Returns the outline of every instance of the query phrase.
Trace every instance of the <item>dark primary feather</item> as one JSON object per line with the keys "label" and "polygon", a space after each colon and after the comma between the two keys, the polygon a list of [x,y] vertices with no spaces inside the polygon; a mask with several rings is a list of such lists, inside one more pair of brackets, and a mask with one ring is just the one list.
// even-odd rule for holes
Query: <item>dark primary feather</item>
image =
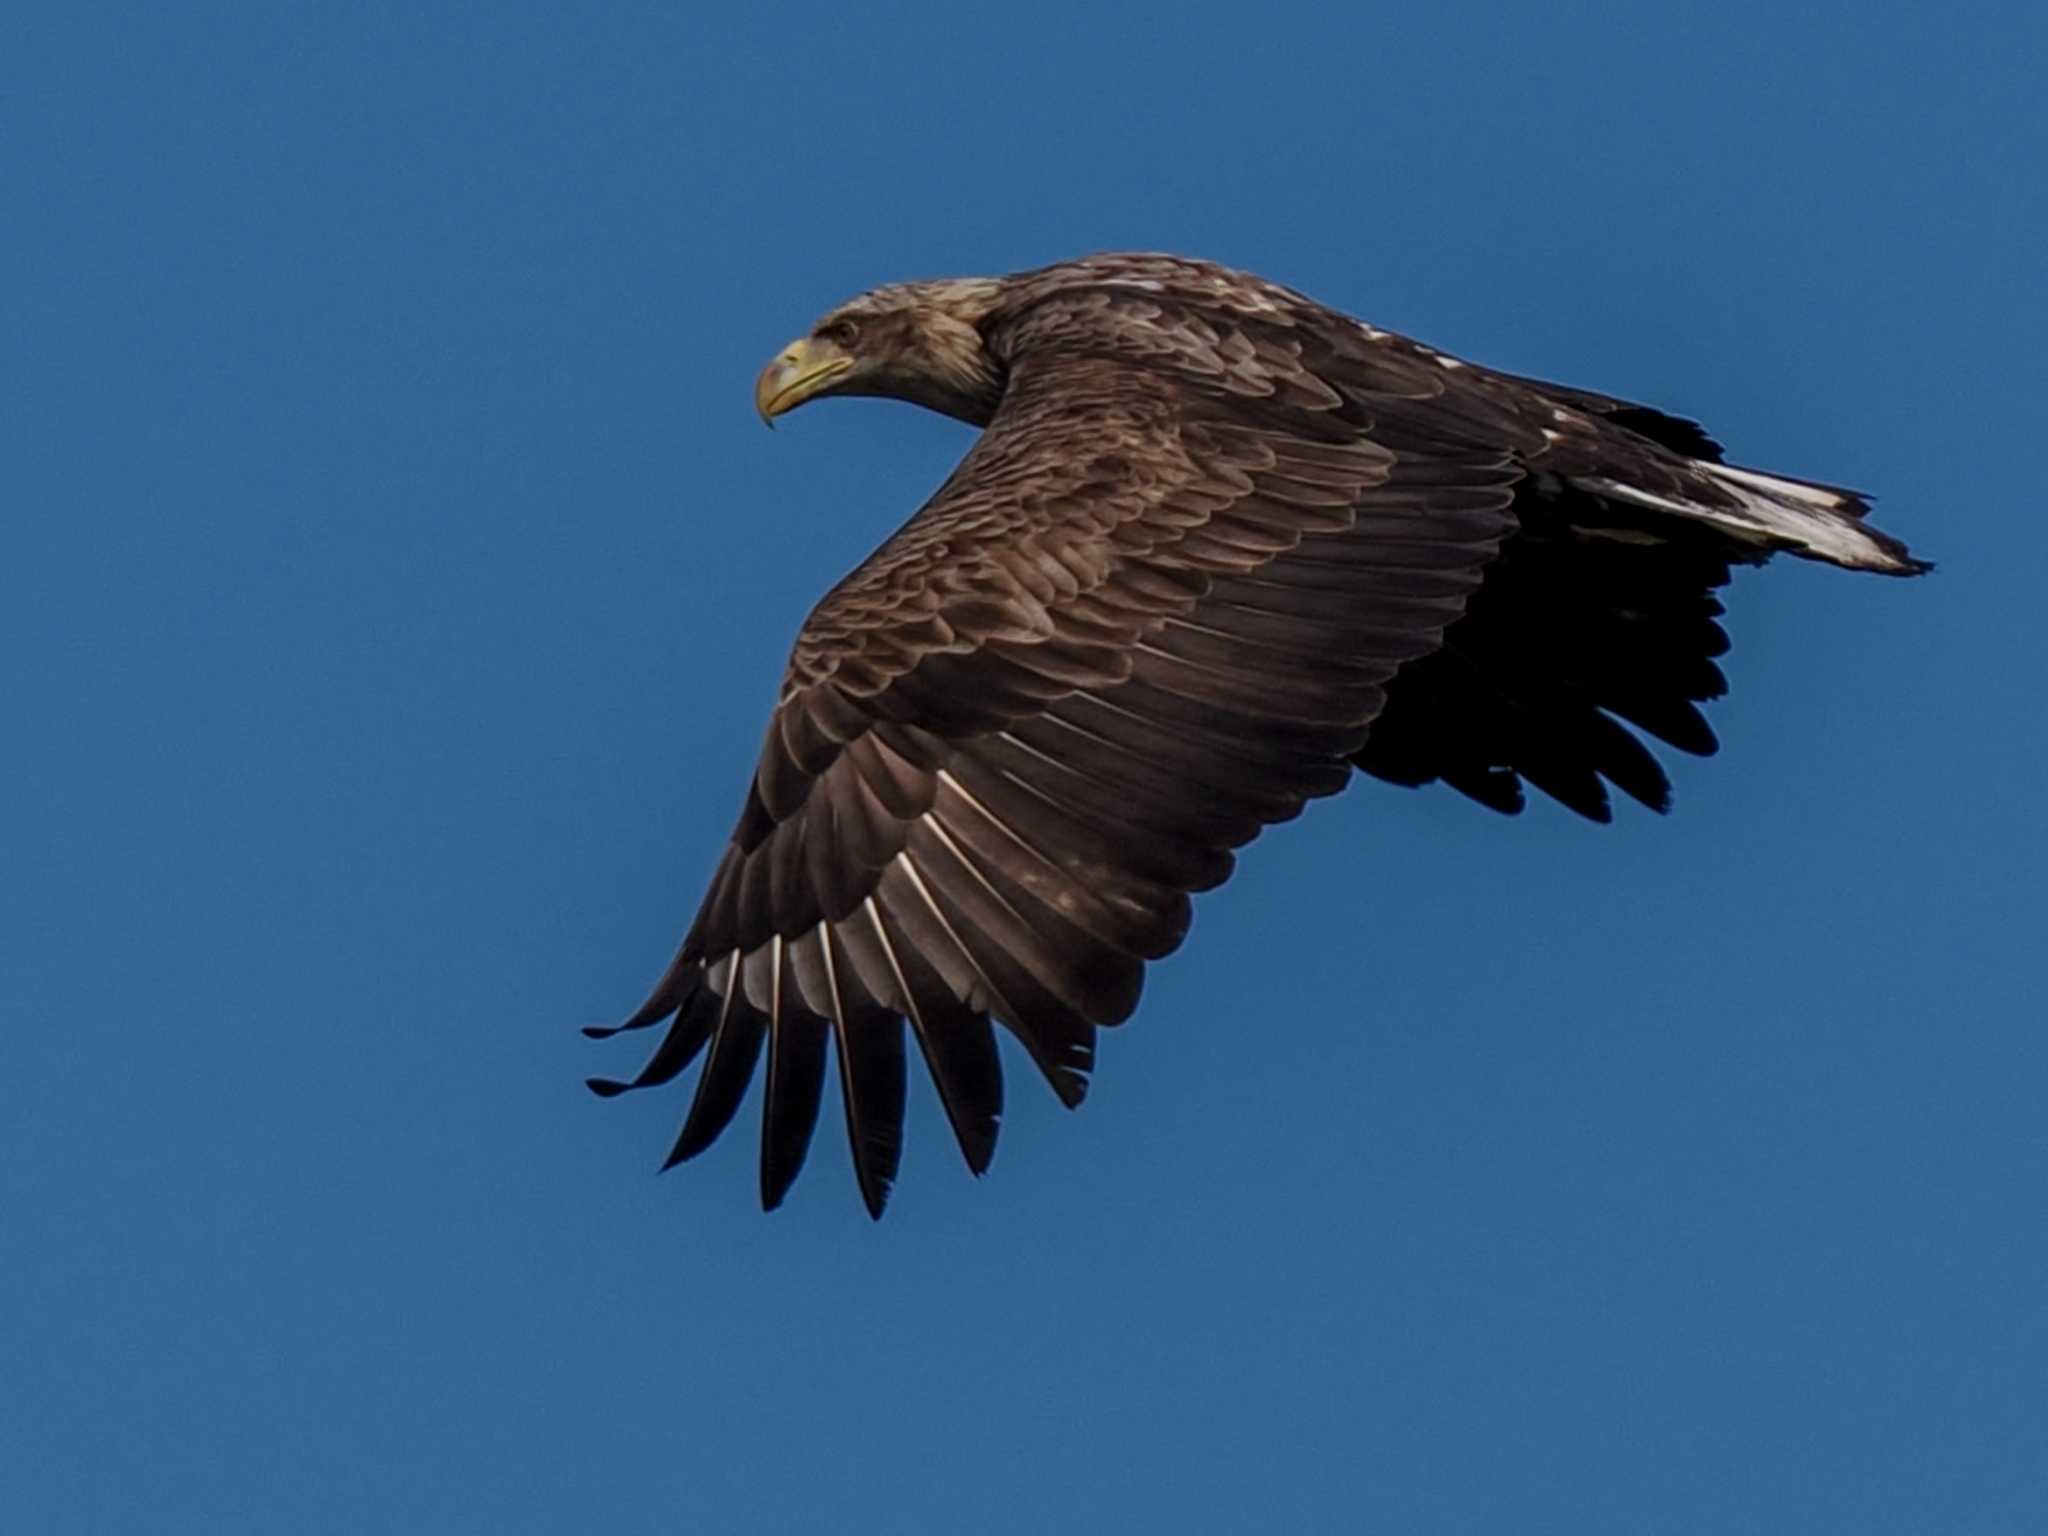
{"label": "dark primary feather", "polygon": [[1492,808],[1511,813],[1523,808],[1522,779],[1594,821],[1611,819],[1604,780],[1656,811],[1669,808],[1669,780],[1622,720],[1685,752],[1711,755],[1717,743],[1696,705],[1724,692],[1724,679],[1713,659],[1728,649],[1714,592],[1728,581],[1731,555],[1700,538],[1641,544],[1617,542],[1570,523],[1571,505],[1549,504],[1526,491],[1515,504],[1521,527],[1440,650],[1406,668],[1356,762],[1371,775],[1409,786],[1440,779]]}
{"label": "dark primary feather", "polygon": [[[980,370],[1001,384],[986,430],[924,508],[821,601],[800,631],[742,816],[677,961],[625,1029],[672,1021],[645,1068],[631,1083],[592,1082],[605,1095],[669,1082],[701,1055],[705,1062],[671,1162],[702,1152],[731,1120],[766,1047],[761,1199],[779,1204],[806,1158],[832,1055],[858,1182],[869,1211],[880,1214],[901,1160],[908,1036],[916,1041],[970,1170],[989,1166],[1004,1105],[993,1023],[1006,1027],[1069,1106],[1085,1095],[1098,1030],[1136,1008],[1145,963],[1172,952],[1188,932],[1191,896],[1228,878],[1237,848],[1362,770],[1403,785],[1441,780],[1498,811],[1520,810],[1525,782],[1598,821],[1610,817],[1607,785],[1663,810],[1670,786],[1632,727],[1690,753],[1715,746],[1696,704],[1720,693],[1718,601],[1730,567],[1797,544],[1804,494],[1711,475],[1721,451],[1695,424],[1620,400],[1477,369],[1238,273],[1159,257],[1107,257],[979,285]],[[1850,498],[1812,513],[1819,538],[1864,510]],[[1764,493],[1794,498],[1762,531],[1742,523]]]}

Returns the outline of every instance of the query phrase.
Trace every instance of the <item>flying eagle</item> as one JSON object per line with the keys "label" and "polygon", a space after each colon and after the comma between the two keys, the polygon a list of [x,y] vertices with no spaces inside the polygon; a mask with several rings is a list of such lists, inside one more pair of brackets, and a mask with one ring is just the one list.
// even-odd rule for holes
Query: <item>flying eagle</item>
{"label": "flying eagle", "polygon": [[1484,369],[1227,267],[1159,255],[1105,254],[1009,276],[887,285],[838,306],[767,365],[755,392],[764,419],[823,396],[882,395],[917,403],[983,429],[961,463],[925,505],[817,605],[799,632],[738,824],[680,951],[641,1009],[599,1037],[669,1021],[665,1037],[634,1080],[592,1080],[600,1095],[667,1083],[707,1056],[667,1167],[704,1151],[732,1119],[767,1049],[760,1183],[764,1209],[779,1204],[807,1155],[832,1054],[866,1209],[879,1217],[897,1172],[906,1093],[905,1027],[918,1044],[970,1170],[989,1166],[1004,1100],[993,1021],[1010,1030],[1067,1106],[1084,1097],[1097,1033],[1137,1007],[1144,964],[1176,950],[1190,926],[1190,896],[1228,878],[1236,849],[1362,772],[1405,786],[1441,781],[1499,813],[1520,811],[1526,782],[1595,822],[1610,819],[1608,785],[1662,812],[1670,784],[1636,731],[1700,756],[1717,745],[1696,704],[1723,693],[1719,589],[1735,566],[1784,553],[1895,576],[1928,568],[1870,525],[1857,492],[1730,465],[1700,426],[1636,403]]}

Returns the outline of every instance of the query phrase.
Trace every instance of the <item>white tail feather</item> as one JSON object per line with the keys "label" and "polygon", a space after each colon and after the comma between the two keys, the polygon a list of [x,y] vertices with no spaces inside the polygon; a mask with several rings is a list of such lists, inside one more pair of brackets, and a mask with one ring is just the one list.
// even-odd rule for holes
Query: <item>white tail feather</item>
{"label": "white tail feather", "polygon": [[1608,497],[1714,525],[1751,542],[1781,548],[1844,567],[1898,574],[1924,568],[1858,520],[1865,504],[1851,494],[1741,468],[1695,461],[1695,466],[1734,498],[1735,505],[1710,505],[1661,495],[1608,478],[1581,481],[1587,488]]}

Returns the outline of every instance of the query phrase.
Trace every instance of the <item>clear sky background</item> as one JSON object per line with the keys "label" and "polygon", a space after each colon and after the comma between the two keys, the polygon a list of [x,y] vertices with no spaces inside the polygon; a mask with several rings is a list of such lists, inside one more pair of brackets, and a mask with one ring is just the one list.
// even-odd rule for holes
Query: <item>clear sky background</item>
{"label": "clear sky background", "polygon": [[[2042,6],[1220,6],[1173,7],[196,5],[15,7],[0,35],[0,1371],[0,1504],[17,1532],[1257,1530],[1978,1533],[2048,1530],[2048,1167],[2041,440],[2048,425],[2048,183]],[[749,399],[755,369],[831,302],[886,279],[1006,271],[1113,246],[1173,249],[1245,265],[1453,351],[1697,415],[1745,462],[1861,486],[1939,573],[1908,584],[1785,562],[1738,579],[1718,759],[1671,761],[1678,810],[1591,827],[1545,802],[1507,822],[1451,794],[1364,783],[1258,842],[1105,1049],[1087,1108],[1067,1115],[1011,1052],[1011,1110],[992,1175],[967,1177],[920,1075],[903,1178],[879,1227],[859,1208],[835,1109],[785,1210],[755,1209],[755,1106],[701,1162],[657,1179],[686,1089],[601,1105],[580,1079],[637,1065],[640,1043],[578,1036],[636,1003],[684,929],[736,811],[788,641],[815,596],[912,510],[967,446],[967,429],[894,403],[831,402],[762,432]]]}

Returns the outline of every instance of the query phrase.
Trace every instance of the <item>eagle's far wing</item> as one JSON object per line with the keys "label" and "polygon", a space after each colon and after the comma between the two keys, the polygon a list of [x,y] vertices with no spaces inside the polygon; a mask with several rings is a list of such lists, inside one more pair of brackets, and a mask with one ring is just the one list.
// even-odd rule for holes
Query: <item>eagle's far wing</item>
{"label": "eagle's far wing", "polygon": [[1535,396],[1561,404],[1592,418],[1603,419],[1686,458],[1720,464],[1724,454],[1723,446],[1696,421],[1641,404],[1581,388],[1489,369],[1495,380],[1530,391]]}
{"label": "eagle's far wing", "polygon": [[1187,932],[1190,895],[1228,877],[1236,847],[1344,784],[1395,669],[1436,647],[1508,530],[1517,467],[1507,447],[1417,408],[1442,390],[1436,369],[1381,381],[1356,364],[1335,389],[1315,375],[1319,357],[1282,337],[1263,362],[1233,342],[1218,383],[1051,347],[1019,361],[1000,410],[951,478],[916,516],[823,600],[802,628],[739,823],[681,951],[629,1028],[674,1021],[632,1083],[593,1082],[601,1093],[668,1082],[710,1046],[671,1164],[708,1147],[735,1115],[765,1043],[768,1063],[760,1178],[764,1205],[778,1204],[807,1154],[833,1042],[858,1180],[870,1212],[880,1213],[898,1164],[905,1095],[904,1023],[918,1042],[968,1164],[980,1173],[992,1157],[1003,1095],[991,1018],[1009,1028],[1068,1105],[1083,1097],[1096,1027],[1121,1022],[1137,1004],[1144,961],[1170,953]]}

